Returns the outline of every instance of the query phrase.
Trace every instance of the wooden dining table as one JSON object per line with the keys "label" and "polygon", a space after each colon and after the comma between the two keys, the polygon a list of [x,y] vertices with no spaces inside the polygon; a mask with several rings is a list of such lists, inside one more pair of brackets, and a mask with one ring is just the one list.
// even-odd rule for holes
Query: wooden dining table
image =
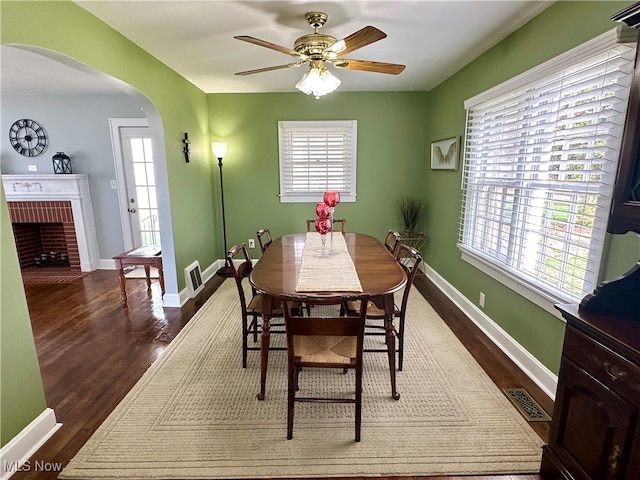
{"label": "wooden dining table", "polygon": [[[263,318],[261,338],[261,364],[260,391],[257,395],[258,400],[263,400],[265,395],[270,339],[270,326],[272,298],[289,298],[293,296],[302,296],[310,298],[353,295],[354,291],[318,291],[301,293],[296,290],[306,238],[305,232],[283,236],[274,240],[255,265],[250,277],[250,283],[259,291],[263,293]],[[400,396],[396,387],[394,316],[394,293],[403,287],[407,280],[405,272],[391,254],[378,239],[368,235],[356,233],[336,233],[343,236],[362,288],[363,293],[369,294],[385,312],[385,341],[388,353],[392,397],[397,400]]]}

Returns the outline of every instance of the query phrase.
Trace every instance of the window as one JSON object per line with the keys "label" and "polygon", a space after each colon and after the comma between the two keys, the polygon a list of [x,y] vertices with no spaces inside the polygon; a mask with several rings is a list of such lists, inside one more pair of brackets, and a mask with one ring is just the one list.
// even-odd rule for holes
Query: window
{"label": "window", "polygon": [[328,190],[341,192],[341,202],[356,202],[356,161],[357,121],[279,121],[278,125],[280,174],[280,199],[282,203],[297,202],[321,202],[323,193]]}
{"label": "window", "polygon": [[464,158],[462,212],[458,244],[465,259],[505,277],[551,301],[577,301],[596,287],[617,164],[635,55],[635,45],[615,44],[615,34],[606,34],[466,102],[467,115]]}

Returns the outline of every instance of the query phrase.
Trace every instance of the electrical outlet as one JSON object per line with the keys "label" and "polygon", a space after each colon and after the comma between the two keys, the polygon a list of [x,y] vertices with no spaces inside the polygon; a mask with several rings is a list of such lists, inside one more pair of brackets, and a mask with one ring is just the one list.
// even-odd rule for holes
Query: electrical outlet
{"label": "electrical outlet", "polygon": [[250,239],[248,240],[249,248],[255,248],[255,241],[254,239]]}
{"label": "electrical outlet", "polygon": [[38,169],[37,165],[30,164],[32,165],[28,165],[28,171],[33,172],[39,171],[38,170]]}
{"label": "electrical outlet", "polygon": [[110,185],[111,189],[117,189],[117,185],[116,180],[110,180]]}
{"label": "electrical outlet", "polygon": [[480,292],[479,299],[479,306],[483,308],[484,308],[485,304],[485,294],[482,292]]}

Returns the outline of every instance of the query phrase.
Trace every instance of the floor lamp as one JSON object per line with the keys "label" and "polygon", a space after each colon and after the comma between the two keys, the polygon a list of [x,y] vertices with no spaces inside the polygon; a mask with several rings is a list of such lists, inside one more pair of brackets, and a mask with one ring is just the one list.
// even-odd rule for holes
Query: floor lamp
{"label": "floor lamp", "polygon": [[227,254],[228,252],[227,247],[226,228],[225,211],[222,166],[223,168],[223,159],[227,152],[227,143],[219,142],[212,142],[211,146],[214,155],[218,160],[218,164],[220,172],[221,203],[222,211],[223,232],[224,246],[225,265],[219,269],[216,273],[221,276],[228,277],[232,276],[231,268],[228,261]]}

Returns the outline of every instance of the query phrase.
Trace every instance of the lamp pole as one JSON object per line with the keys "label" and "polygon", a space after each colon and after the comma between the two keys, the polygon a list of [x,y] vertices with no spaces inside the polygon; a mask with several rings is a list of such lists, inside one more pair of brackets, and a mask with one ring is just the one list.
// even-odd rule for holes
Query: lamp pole
{"label": "lamp pole", "polygon": [[228,261],[227,254],[226,220],[225,215],[224,191],[223,184],[223,159],[227,151],[227,144],[219,142],[212,142],[212,149],[215,156],[217,157],[220,174],[221,200],[223,228],[223,233],[225,265],[219,269],[216,273],[221,276],[228,277],[232,275],[230,266]]}

